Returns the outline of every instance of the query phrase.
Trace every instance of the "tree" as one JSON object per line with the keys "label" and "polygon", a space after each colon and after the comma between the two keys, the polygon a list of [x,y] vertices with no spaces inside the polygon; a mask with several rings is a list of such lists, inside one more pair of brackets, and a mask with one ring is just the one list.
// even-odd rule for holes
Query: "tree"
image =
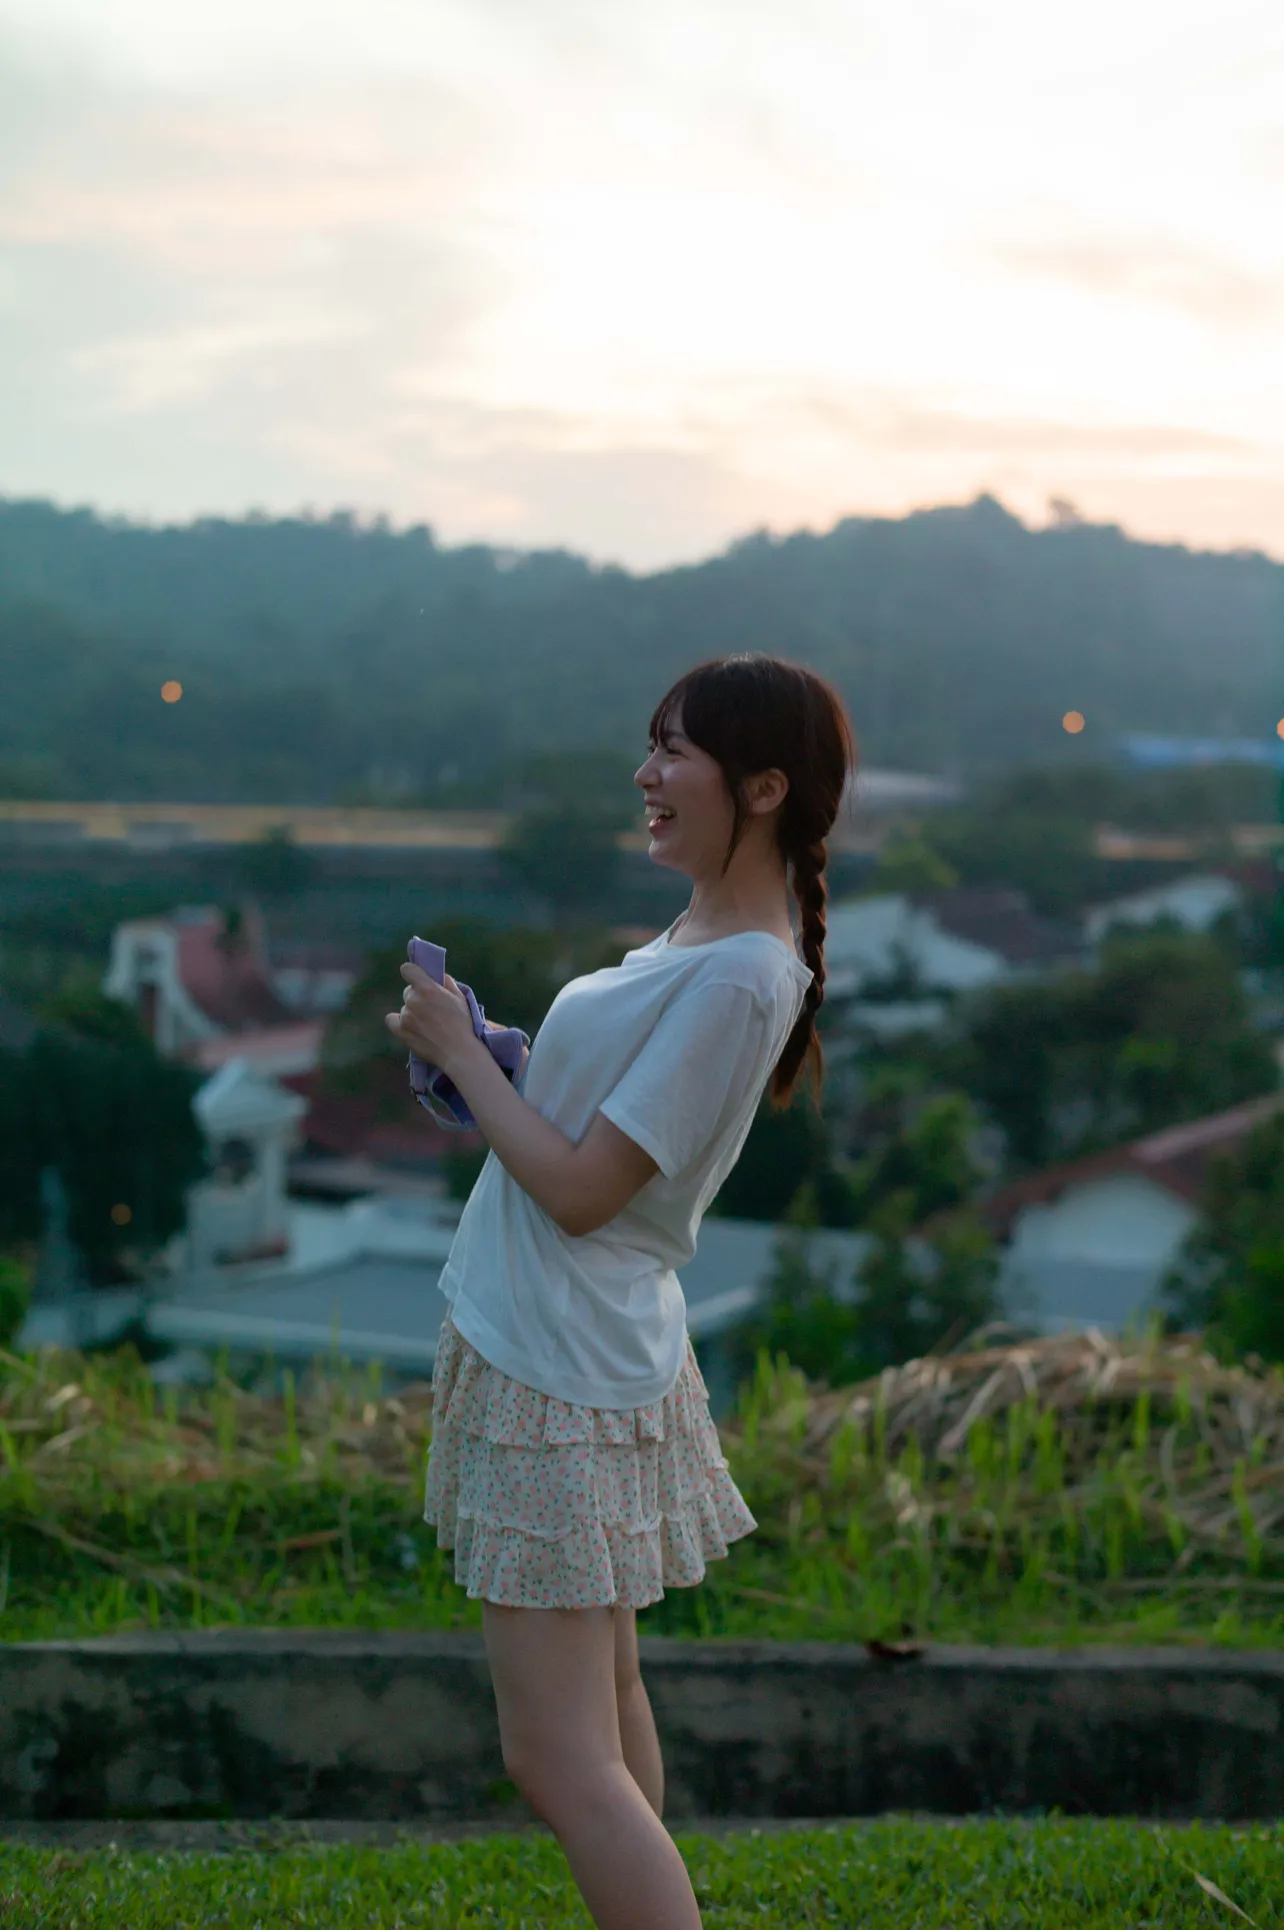
{"label": "tree", "polygon": [[209,1169],[204,1140],[191,1103],[201,1075],[162,1060],[134,1017],[123,1005],[81,988],[37,1009],[38,1031],[26,1054],[0,1065],[0,1238],[30,1240],[39,1234],[38,1174],[48,1164],[60,1169],[71,1206],[69,1228],[92,1284],[110,1284],[144,1274],[151,1259],[186,1222],[186,1192]]}
{"label": "tree", "polygon": [[1204,934],[1162,931],[1119,934],[1108,941],[1096,967],[1051,980],[996,988],[964,1007],[955,1039],[941,1054],[941,1070],[972,1097],[1004,1132],[1010,1161],[1019,1170],[1083,1154],[1226,1108],[1274,1089],[1279,1077],[1270,1041],[1254,1027],[1232,955]]}
{"label": "tree", "polygon": [[31,1298],[33,1269],[30,1253],[0,1249],[0,1348],[10,1348],[23,1325]]}
{"label": "tree", "polygon": [[1284,1114],[1277,1114],[1252,1131],[1238,1146],[1211,1163],[1205,1186],[1201,1216],[1164,1285],[1163,1297],[1173,1321],[1182,1326],[1202,1328],[1210,1342],[1231,1355],[1256,1354],[1267,1360],[1284,1361]]}
{"label": "tree", "polygon": [[934,1350],[947,1350],[1001,1313],[997,1286],[1000,1264],[994,1243],[973,1214],[953,1214],[928,1241],[913,1247],[908,1240],[910,1221],[905,1200],[891,1199],[872,1224],[873,1244],[858,1275],[858,1295],[853,1311],[855,1345],[867,1375]]}
{"label": "tree", "polygon": [[920,1069],[886,1065],[872,1077],[855,1130],[865,1149],[855,1160],[839,1155],[833,1124],[804,1091],[796,1093],[789,1106],[778,1110],[764,1099],[735,1164],[710,1209],[721,1216],[762,1221],[797,1219],[834,1230],[869,1226],[891,1198],[903,1198],[911,1224],[970,1200],[985,1173],[973,1152],[980,1124],[969,1100],[960,1092],[926,1093]]}
{"label": "tree", "polygon": [[953,1346],[999,1314],[998,1259],[992,1240],[971,1216],[956,1217],[927,1242],[910,1243],[904,1200],[887,1204],[873,1231],[871,1243],[848,1290],[840,1291],[837,1261],[815,1262],[808,1228],[793,1225],[779,1237],[763,1310],[737,1328],[727,1341],[734,1371],[740,1377],[750,1371],[760,1349],[783,1354],[809,1378],[834,1386],[846,1385],[913,1358]]}
{"label": "tree", "polygon": [[951,888],[958,883],[958,872],[945,861],[927,839],[918,836],[895,839],[884,848],[865,888],[869,894],[926,892]]}
{"label": "tree", "polygon": [[871,1078],[858,1130],[866,1136],[869,1149],[854,1163],[850,1176],[855,1225],[873,1225],[891,1200],[903,1199],[909,1224],[916,1224],[935,1213],[964,1204],[971,1199],[985,1175],[975,1150],[980,1125],[972,1104],[961,1091],[925,1092],[921,1073],[915,1068],[883,1067]]}
{"label": "tree", "polygon": [[[849,517],[822,535],[761,536],[690,567],[635,574],[554,550],[521,554],[475,544],[448,550],[416,532],[301,517],[148,528],[34,502],[0,502],[0,758],[47,757],[62,795],[327,800],[379,769],[420,772],[439,799],[483,808],[497,793],[511,750],[600,744],[640,762],[646,716],[673,676],[712,651],[752,647],[813,664],[847,694],[869,763],[979,775],[1032,760],[1078,775],[1117,730],[1202,733],[1212,717],[1228,735],[1260,733],[1276,682],[1279,565],[1262,556],[1213,555],[1133,541],[1109,526],[1030,530],[990,497],[898,518]],[[1067,878],[1040,828],[1012,850],[1027,888],[1059,899]],[[184,699],[161,715],[159,684],[169,676],[184,681]],[[1059,720],[1073,706],[1089,719],[1083,738],[1067,739]],[[1107,813],[1100,794],[1067,814],[1084,823]],[[976,875],[935,839],[930,840],[963,877]]]}
{"label": "tree", "polygon": [[620,872],[620,854],[616,839],[617,826],[592,806],[578,801],[541,805],[522,813],[506,832],[498,851],[499,864],[515,884],[546,900],[559,923],[581,923],[604,906]]}
{"label": "tree", "polygon": [[315,856],[297,845],[288,827],[283,825],[270,828],[261,838],[238,848],[233,859],[232,872],[236,885],[253,895],[271,901],[283,901],[300,894],[316,880],[317,864]]}
{"label": "tree", "polygon": [[1021,891],[1035,909],[1049,916],[1069,916],[1103,893],[1107,870],[1093,849],[1096,817],[1080,814],[1053,800],[1024,794],[1033,787],[1013,780],[978,802],[941,815],[932,825],[931,842],[941,859],[964,884],[981,886],[1006,885]]}
{"label": "tree", "polygon": [[[802,1185],[809,1182],[818,1187],[831,1166],[830,1143],[825,1121],[808,1094],[799,1088],[786,1108],[777,1109],[764,1097],[734,1167],[725,1179],[711,1210],[720,1216],[761,1221],[782,1220]],[[851,1224],[847,1216],[837,1221],[839,1225]]]}
{"label": "tree", "polygon": [[33,1130],[29,1108],[30,1086],[24,1055],[13,1052],[0,1052],[0,1250],[38,1239],[42,1222],[39,1187],[43,1148]]}

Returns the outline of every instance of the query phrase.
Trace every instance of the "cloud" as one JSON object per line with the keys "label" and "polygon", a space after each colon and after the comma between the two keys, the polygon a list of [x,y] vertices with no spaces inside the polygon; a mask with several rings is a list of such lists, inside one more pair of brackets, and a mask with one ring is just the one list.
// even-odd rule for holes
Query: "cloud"
{"label": "cloud", "polygon": [[1174,423],[1043,419],[1030,416],[981,415],[944,408],[924,408],[911,397],[870,396],[854,400],[835,395],[781,399],[780,413],[876,448],[905,452],[1058,459],[1090,457],[1103,462],[1118,459],[1143,462],[1193,456],[1248,454],[1255,446],[1245,437]]}
{"label": "cloud", "polygon": [[[1273,383],[1282,288],[1265,192],[1271,105],[1255,78],[1252,0],[1232,0],[1216,34],[1188,0],[1159,48],[1135,19],[1105,44],[1106,0],[1088,0],[1092,31],[1076,53],[1051,17],[1004,0],[981,12],[931,0],[923,17],[802,0],[653,0],[643,9],[561,0],[226,0],[202,12],[139,0],[0,0],[0,119],[0,488],[156,516],[342,504],[436,523],[444,538],[567,544],[643,566],[696,555],[751,527],[789,527],[995,489],[1028,509],[1061,492],[1112,518],[1188,515],[1193,535],[1242,514],[1246,539],[1284,541],[1278,494],[1284,426]],[[1139,132],[1138,88],[1155,103]]]}
{"label": "cloud", "polygon": [[998,261],[1020,273],[1066,283],[1091,294],[1172,309],[1216,330],[1258,327],[1278,321],[1284,313],[1284,272],[1274,277],[1242,269],[1233,262],[1174,239],[1141,233],[1131,237],[1097,236],[1011,243],[995,251]]}

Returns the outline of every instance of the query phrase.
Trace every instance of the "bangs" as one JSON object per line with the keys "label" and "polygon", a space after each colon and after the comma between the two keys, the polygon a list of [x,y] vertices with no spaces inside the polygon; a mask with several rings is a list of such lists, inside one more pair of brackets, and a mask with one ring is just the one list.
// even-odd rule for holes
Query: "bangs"
{"label": "bangs", "polygon": [[657,745],[673,727],[678,711],[682,713],[682,733],[690,742],[731,768],[739,764],[736,724],[744,728],[743,693],[736,690],[735,659],[717,659],[697,665],[677,680],[664,695],[653,712],[649,726],[650,742]]}
{"label": "bangs", "polygon": [[658,744],[671,729],[676,712],[682,707],[684,698],[691,684],[693,673],[689,673],[677,681],[661,699],[652,714],[648,727],[650,743]]}

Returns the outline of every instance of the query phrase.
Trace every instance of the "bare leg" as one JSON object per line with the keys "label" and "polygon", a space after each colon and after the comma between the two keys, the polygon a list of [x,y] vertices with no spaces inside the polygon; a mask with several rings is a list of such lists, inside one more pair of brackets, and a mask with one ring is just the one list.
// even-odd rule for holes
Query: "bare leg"
{"label": "bare leg", "polygon": [[658,1817],[663,1817],[664,1777],[662,1757],[653,1715],[639,1665],[635,1611],[616,1607],[614,1611],[615,1635],[615,1683],[619,1728],[624,1762]]}
{"label": "bare leg", "polygon": [[521,1791],[558,1838],[597,1930],[700,1930],[700,1913],[682,1857],[624,1761],[616,1700],[614,1611],[607,1607],[580,1610],[511,1608],[484,1602],[483,1626],[498,1712],[505,1767]]}

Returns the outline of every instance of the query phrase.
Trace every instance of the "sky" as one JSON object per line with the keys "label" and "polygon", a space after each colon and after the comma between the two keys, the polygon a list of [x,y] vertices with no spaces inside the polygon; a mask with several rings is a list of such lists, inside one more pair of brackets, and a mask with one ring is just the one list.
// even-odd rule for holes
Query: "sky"
{"label": "sky", "polygon": [[1074,8],[988,0],[217,0],[0,0],[0,491],[154,520],[347,508],[433,527],[440,541],[564,547],[641,571],[698,558],[753,530],[826,529],[844,515],[889,514],[991,491],[1031,524],[1046,522],[1053,498],[1145,537],[1284,554],[1284,18],[1276,0],[1079,0]]}

